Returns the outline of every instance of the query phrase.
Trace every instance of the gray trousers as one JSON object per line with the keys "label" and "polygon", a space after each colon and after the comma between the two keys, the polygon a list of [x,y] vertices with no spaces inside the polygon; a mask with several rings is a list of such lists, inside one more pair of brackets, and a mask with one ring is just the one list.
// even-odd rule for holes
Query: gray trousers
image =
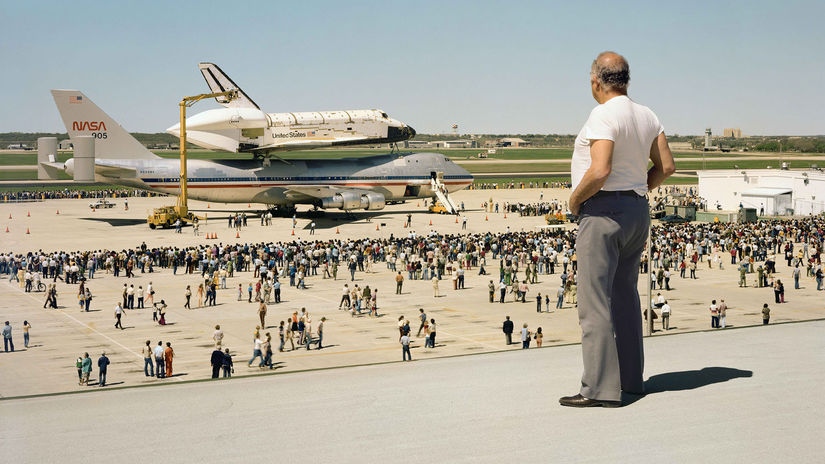
{"label": "gray trousers", "polygon": [[576,245],[578,260],[578,303],[579,319],[582,330],[582,346],[584,370],[580,393],[586,398],[610,401],[621,400],[621,391],[643,393],[643,353],[641,311],[637,285],[641,255],[645,248],[650,222],[646,198],[611,195],[587,200],[582,206]]}

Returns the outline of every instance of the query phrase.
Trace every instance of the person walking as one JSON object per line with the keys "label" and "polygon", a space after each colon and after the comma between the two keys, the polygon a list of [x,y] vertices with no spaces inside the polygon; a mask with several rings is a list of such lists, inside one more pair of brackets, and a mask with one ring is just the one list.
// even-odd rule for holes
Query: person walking
{"label": "person walking", "polygon": [[114,312],[114,314],[116,318],[116,322],[114,326],[115,328],[119,328],[122,330],[124,329],[121,320],[125,313],[123,309],[120,304],[121,303],[117,303]]}
{"label": "person walking", "polygon": [[540,291],[536,296],[537,312],[541,313],[542,303],[542,297]]}
{"label": "person walking", "polygon": [[435,319],[431,319],[430,321],[429,328],[430,333],[429,336],[429,343],[431,348],[435,348],[436,334],[436,324]]}
{"label": "person walking", "polygon": [[263,367],[264,360],[262,350],[263,342],[258,335],[254,340],[253,356],[248,362],[248,367],[251,367],[252,362],[257,358],[260,357],[260,362],[259,367]]}
{"label": "person walking", "polygon": [[400,342],[402,349],[402,362],[407,360],[412,361],[410,350],[410,336],[406,334],[401,336]]}
{"label": "person walking", "polygon": [[621,392],[640,394],[644,393],[641,311],[637,285],[641,258],[647,239],[650,221],[649,210],[645,194],[658,186],[676,170],[662,125],[650,109],[634,102],[626,95],[631,73],[626,59],[614,52],[603,52],[592,63],[590,78],[592,95],[599,104],[591,113],[575,142],[571,165],[572,192],[568,204],[571,213],[580,217],[576,246],[578,277],[582,300],[578,307],[580,324],[582,328],[583,373],[579,394],[559,398],[560,405],[574,407],[621,407]]}
{"label": "person walking", "polygon": [[9,353],[9,347],[11,352],[14,352],[14,347],[12,335],[12,328],[9,321],[5,321],[4,325],[2,329],[2,334],[4,342],[4,351]]}
{"label": "person walking", "polygon": [[185,291],[184,295],[185,297],[185,301],[184,308],[189,309],[191,309],[191,305],[190,305],[192,293],[190,285],[187,285]]}
{"label": "person walking", "polygon": [[512,344],[512,335],[514,328],[514,323],[510,320],[510,316],[507,315],[502,327],[502,330],[505,335],[505,341],[508,346]]}
{"label": "person walking", "polygon": [[661,307],[662,317],[662,327],[664,331],[669,330],[669,320],[671,312],[671,308],[666,299],[664,302]]}
{"label": "person walking", "polygon": [[417,337],[421,337],[421,333],[425,326],[427,321],[427,316],[423,308],[420,308],[419,311],[420,326],[417,332]]}
{"label": "person walking", "polygon": [[141,353],[144,359],[144,372],[146,377],[154,377],[154,369],[152,361],[153,353],[150,340],[147,340],[141,350]]}
{"label": "person walking", "polygon": [[272,354],[273,354],[271,346],[271,335],[267,331],[265,340],[262,346],[262,352],[264,356],[263,364],[260,366],[261,368],[266,367],[273,368],[272,363]]}
{"label": "person walking", "polygon": [[165,369],[165,363],[164,358],[165,354],[163,346],[162,341],[158,341],[157,345],[154,349],[154,353],[156,369],[156,373],[158,378],[163,378],[166,376]]}
{"label": "person walking", "polygon": [[322,317],[319,324],[317,329],[318,339],[318,350],[322,349],[323,347],[322,342],[323,344],[323,335],[324,327],[326,319],[325,317]]}
{"label": "person walking", "polygon": [[763,325],[767,325],[769,324],[770,316],[770,308],[769,308],[767,303],[765,303],[764,305],[763,303],[762,313],[762,317]]}
{"label": "person walking", "polygon": [[165,377],[172,377],[173,373],[173,365],[174,351],[171,346],[171,342],[167,342],[165,351],[164,349],[165,372]]}
{"label": "person walking", "polygon": [[99,376],[98,387],[106,387],[107,369],[110,361],[105,352],[103,352],[97,362],[99,370]]}

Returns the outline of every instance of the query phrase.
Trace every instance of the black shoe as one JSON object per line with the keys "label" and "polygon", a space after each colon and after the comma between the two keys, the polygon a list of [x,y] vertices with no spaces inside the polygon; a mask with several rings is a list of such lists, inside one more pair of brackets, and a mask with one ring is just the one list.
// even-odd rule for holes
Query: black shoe
{"label": "black shoe", "polygon": [[563,406],[584,408],[585,407],[599,407],[612,408],[619,407],[622,405],[621,401],[617,401],[597,400],[585,398],[580,394],[576,394],[578,395],[559,398],[559,404]]}

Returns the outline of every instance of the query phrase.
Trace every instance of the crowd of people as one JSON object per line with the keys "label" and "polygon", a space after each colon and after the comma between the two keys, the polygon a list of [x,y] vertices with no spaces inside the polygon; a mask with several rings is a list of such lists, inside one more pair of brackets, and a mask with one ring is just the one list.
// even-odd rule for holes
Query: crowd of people
{"label": "crowd of people", "polygon": [[[551,302],[560,309],[564,302],[576,306],[577,259],[575,248],[577,231],[573,229],[461,234],[418,234],[411,228],[407,234],[385,238],[344,239],[232,244],[209,243],[183,247],[150,247],[143,243],[131,249],[109,250],[0,253],[0,273],[30,292],[47,282],[46,306],[57,308],[57,280],[77,286],[77,300],[81,311],[87,311],[93,298],[89,284],[101,273],[129,278],[138,273],[151,275],[158,269],[170,269],[172,274],[200,275],[202,281],[194,291],[188,285],[181,296],[165,295],[174,307],[189,309],[216,304],[216,296],[238,272],[250,273],[251,279],[237,286],[237,300],[257,304],[260,323],[252,338],[253,354],[247,365],[259,359],[258,367],[272,367],[273,342],[265,322],[267,306],[281,302],[281,285],[303,291],[309,279],[348,279],[342,289],[339,308],[355,317],[363,313],[378,317],[378,289],[367,282],[355,283],[356,275],[376,272],[379,264],[395,276],[397,294],[406,280],[430,280],[433,284],[435,298],[439,297],[439,281],[451,280],[453,289],[461,291],[466,273],[489,276],[489,302],[504,303],[509,294],[514,302],[536,301],[537,312],[550,311]],[[698,278],[703,267],[719,269],[731,264],[744,275],[755,275],[754,286],[774,288],[777,304],[784,302],[784,285],[776,270],[776,261],[783,258],[791,269],[795,289],[804,275],[815,280],[818,291],[823,289],[822,249],[825,244],[825,221],[821,216],[803,219],[762,221],[750,224],[700,223],[653,225],[650,259],[643,257],[640,272],[650,272],[653,289],[668,292],[672,276],[678,270],[682,278]],[[323,317],[314,329],[308,311],[293,314],[279,324],[278,351],[283,351],[285,346],[323,349]],[[121,319],[129,312],[151,307],[154,322],[166,324],[166,300],[157,301],[151,280],[146,288],[126,282],[115,311],[116,327],[122,328]],[[530,294],[530,285],[538,282],[539,275],[558,274],[562,280],[554,296],[550,292]],[[668,329],[672,306],[660,295],[652,302],[661,314],[663,329]],[[419,330],[426,336],[426,346],[435,348],[435,321],[425,317]],[[531,339],[540,345],[543,332],[522,327],[522,344],[528,348]],[[407,319],[399,321],[399,344],[409,347],[411,335]],[[714,303],[712,327],[725,327],[725,309]],[[156,370],[169,375],[171,358],[163,347],[163,364],[153,354]],[[215,353],[210,363],[231,376],[222,362]],[[338,275],[341,265],[347,270],[344,276]],[[505,204],[519,211],[523,205]],[[557,208],[561,205],[551,202],[547,208]],[[739,284],[750,285],[746,277]],[[216,351],[222,348],[216,337]]]}
{"label": "crowd of people", "polygon": [[540,181],[528,181],[527,183],[523,182],[475,182],[468,188],[472,190],[508,189],[541,188],[565,189],[569,189],[571,185],[570,182],[548,181],[538,182]]}
{"label": "crowd of people", "polygon": [[61,190],[24,190],[0,192],[0,201],[7,202],[38,201],[56,199],[96,199],[101,198],[142,197],[165,196],[164,194],[160,194],[138,189],[117,188],[113,189],[70,189],[66,188]]}

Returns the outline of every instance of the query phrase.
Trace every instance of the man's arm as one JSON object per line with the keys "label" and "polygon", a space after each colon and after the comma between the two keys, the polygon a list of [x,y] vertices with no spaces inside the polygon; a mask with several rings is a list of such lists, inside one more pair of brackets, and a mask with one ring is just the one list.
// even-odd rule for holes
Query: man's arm
{"label": "man's arm", "polygon": [[569,208],[572,214],[578,215],[581,204],[599,191],[605,184],[612,168],[612,161],[614,142],[610,140],[602,139],[591,141],[590,150],[591,160],[591,164],[576,189],[572,194],[569,201]]}
{"label": "man's arm", "polygon": [[664,180],[675,172],[675,163],[671,152],[669,148],[665,134],[661,132],[651,145],[650,156],[653,166],[649,169],[647,177],[648,190],[652,190],[662,184]]}

